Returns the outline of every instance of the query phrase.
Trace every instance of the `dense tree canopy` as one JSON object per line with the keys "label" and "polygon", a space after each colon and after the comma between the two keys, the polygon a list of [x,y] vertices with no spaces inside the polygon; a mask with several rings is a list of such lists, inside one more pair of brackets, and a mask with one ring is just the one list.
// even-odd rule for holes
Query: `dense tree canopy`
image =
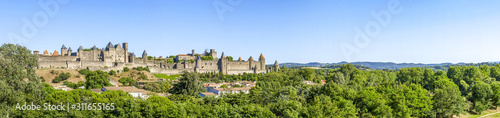
{"label": "dense tree canopy", "polygon": [[8,116],[12,109],[11,107],[15,104],[23,102],[31,102],[38,103],[41,96],[42,85],[39,79],[41,79],[35,74],[35,70],[38,66],[38,60],[37,56],[33,55],[30,50],[23,46],[11,44],[3,44],[0,48],[0,116]]}
{"label": "dense tree canopy", "polygon": [[[261,73],[257,74],[245,73],[238,75],[225,75],[218,73],[195,73],[183,72],[177,82],[155,82],[146,84],[141,88],[158,93],[169,92],[173,94],[166,97],[158,96],[154,94],[146,100],[134,98],[126,92],[109,90],[99,94],[87,89],[100,88],[111,85],[109,81],[109,73],[99,71],[79,70],[80,73],[85,75],[86,81],[76,83],[65,82],[64,84],[72,88],[85,84],[86,89],[77,89],[70,91],[56,90],[46,83],[42,84],[34,72],[37,66],[36,56],[32,55],[25,47],[5,43],[0,49],[0,115],[14,117],[33,117],[37,116],[54,117],[133,117],[137,118],[148,117],[261,117],[269,118],[276,117],[402,117],[443,117],[460,116],[467,112],[480,114],[492,106],[500,106],[500,83],[496,81],[500,76],[500,65],[490,66],[486,65],[476,66],[450,66],[447,71],[435,70],[428,68],[405,68],[398,70],[360,70],[351,64],[338,65],[336,69],[317,69],[303,68],[299,69],[281,68],[279,72]],[[37,104],[49,103],[56,104],[61,102],[76,103],[114,103],[116,109],[108,110],[80,111],[76,110],[64,111],[33,111],[13,110],[15,104],[20,102],[33,102]],[[242,93],[225,95],[217,97],[201,97],[197,94],[206,91],[202,83],[207,82],[231,82],[242,81],[257,81],[248,94]],[[135,86],[136,83],[129,78],[121,78],[119,83]],[[150,71],[147,67],[137,67],[131,69]],[[303,81],[313,81],[315,84],[307,84]],[[468,106],[467,101],[473,105]],[[171,90],[170,85],[174,86]]]}

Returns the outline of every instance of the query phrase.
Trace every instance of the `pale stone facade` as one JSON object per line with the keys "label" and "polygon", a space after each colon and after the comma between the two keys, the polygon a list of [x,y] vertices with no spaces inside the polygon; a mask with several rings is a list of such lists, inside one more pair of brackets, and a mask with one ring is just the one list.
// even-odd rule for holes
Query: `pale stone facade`
{"label": "pale stone facade", "polygon": [[[131,68],[134,67],[148,67],[152,73],[175,74],[179,74],[183,71],[204,73],[209,72],[214,72],[216,73],[221,72],[225,74],[260,73],[265,73],[270,71],[270,68],[266,68],[265,59],[261,53],[260,57],[256,62],[251,56],[247,61],[241,60],[229,61],[222,52],[221,58],[217,58],[217,52],[212,48],[208,54],[207,50],[205,53],[213,57],[213,60],[201,60],[199,56],[205,56],[200,53],[197,57],[192,49],[192,54],[188,55],[183,54],[176,57],[176,62],[172,63],[168,63],[167,61],[155,57],[154,60],[148,60],[148,56],[146,51],[144,51],[141,58],[137,58],[134,53],[128,52],[128,43],[122,43],[122,45],[118,44],[114,45],[110,42],[105,48],[98,49],[95,45],[90,49],[84,49],[82,46],[75,52],[63,45],[61,49],[60,55],[48,55],[46,50],[43,54],[38,54],[40,51],[33,51],[38,56],[39,68],[54,68],[77,69],[102,70],[104,71],[115,70],[121,70],[125,67]],[[167,60],[171,58],[163,58]],[[193,61],[185,61],[189,59]]]}

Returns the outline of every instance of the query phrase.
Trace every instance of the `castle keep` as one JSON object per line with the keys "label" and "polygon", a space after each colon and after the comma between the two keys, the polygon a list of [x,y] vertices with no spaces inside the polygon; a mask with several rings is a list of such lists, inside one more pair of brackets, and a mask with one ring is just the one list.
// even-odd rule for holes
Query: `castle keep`
{"label": "castle keep", "polygon": [[[89,49],[84,49],[81,45],[76,52],[64,45],[61,47],[60,54],[56,49],[53,53],[49,53],[46,49],[42,55],[38,51],[34,51],[34,54],[38,56],[39,68],[54,68],[77,69],[102,70],[104,71],[117,70],[121,70],[125,67],[129,68],[142,66],[143,67],[148,67],[152,73],[173,74],[178,74],[183,71],[204,73],[209,72],[228,74],[257,73],[266,73],[272,70],[272,68],[266,68],[264,56],[261,54],[257,61],[251,55],[248,60],[241,60],[241,56],[238,60],[228,60],[223,52],[221,58],[217,58],[217,52],[212,48],[209,53],[207,50],[204,54],[195,54],[193,49],[191,54],[180,54],[174,57],[176,58],[168,57],[165,58],[161,57],[150,57],[145,50],[139,58],[133,53],[128,52],[128,43],[117,44],[113,45],[110,41],[105,48],[98,49],[95,45]],[[210,56],[214,59],[200,59],[205,56]],[[275,70],[279,67],[276,61],[273,67]]]}

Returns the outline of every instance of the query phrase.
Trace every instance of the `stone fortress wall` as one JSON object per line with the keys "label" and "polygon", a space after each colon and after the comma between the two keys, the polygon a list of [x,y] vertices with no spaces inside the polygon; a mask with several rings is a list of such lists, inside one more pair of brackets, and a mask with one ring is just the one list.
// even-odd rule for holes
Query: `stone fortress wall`
{"label": "stone fortress wall", "polygon": [[[134,53],[128,52],[128,43],[117,44],[113,45],[110,41],[105,48],[98,49],[95,45],[90,49],[84,49],[81,45],[76,52],[73,52],[71,48],[68,48],[63,45],[61,48],[61,55],[56,51],[50,55],[46,49],[43,54],[39,54],[38,50],[33,53],[38,56],[39,68],[54,68],[77,69],[102,70],[104,71],[117,70],[121,70],[125,67],[131,68],[136,67],[148,67],[152,73],[159,73],[171,75],[172,74],[179,74],[184,71],[204,73],[211,72],[227,74],[259,73],[265,73],[270,72],[272,68],[266,68],[265,63],[265,59],[261,53],[260,57],[256,61],[251,57],[245,61],[240,58],[238,60],[230,61],[225,57],[223,52],[221,58],[217,58],[217,53],[213,48],[209,52],[205,51],[205,54],[195,54],[193,49],[191,54],[180,54],[175,57],[175,59],[169,58],[156,57],[152,60],[148,60],[148,53],[144,50],[141,58],[136,57]],[[211,55],[214,59],[212,60],[202,60],[200,56]],[[172,63],[166,63],[166,59],[177,60]],[[274,67],[273,68],[280,68],[276,61]],[[193,61],[187,61],[188,59]]]}

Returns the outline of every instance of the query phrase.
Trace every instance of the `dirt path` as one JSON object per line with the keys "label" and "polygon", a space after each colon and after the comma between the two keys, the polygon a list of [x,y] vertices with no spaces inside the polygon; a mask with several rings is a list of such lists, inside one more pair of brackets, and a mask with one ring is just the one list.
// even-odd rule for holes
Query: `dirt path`
{"label": "dirt path", "polygon": [[499,113],[500,113],[500,112],[493,112],[495,113],[491,113],[483,116],[478,117],[478,118],[482,118],[492,115]]}
{"label": "dirt path", "polygon": [[116,87],[118,87],[118,84],[116,80],[114,79],[110,79],[110,83]]}

